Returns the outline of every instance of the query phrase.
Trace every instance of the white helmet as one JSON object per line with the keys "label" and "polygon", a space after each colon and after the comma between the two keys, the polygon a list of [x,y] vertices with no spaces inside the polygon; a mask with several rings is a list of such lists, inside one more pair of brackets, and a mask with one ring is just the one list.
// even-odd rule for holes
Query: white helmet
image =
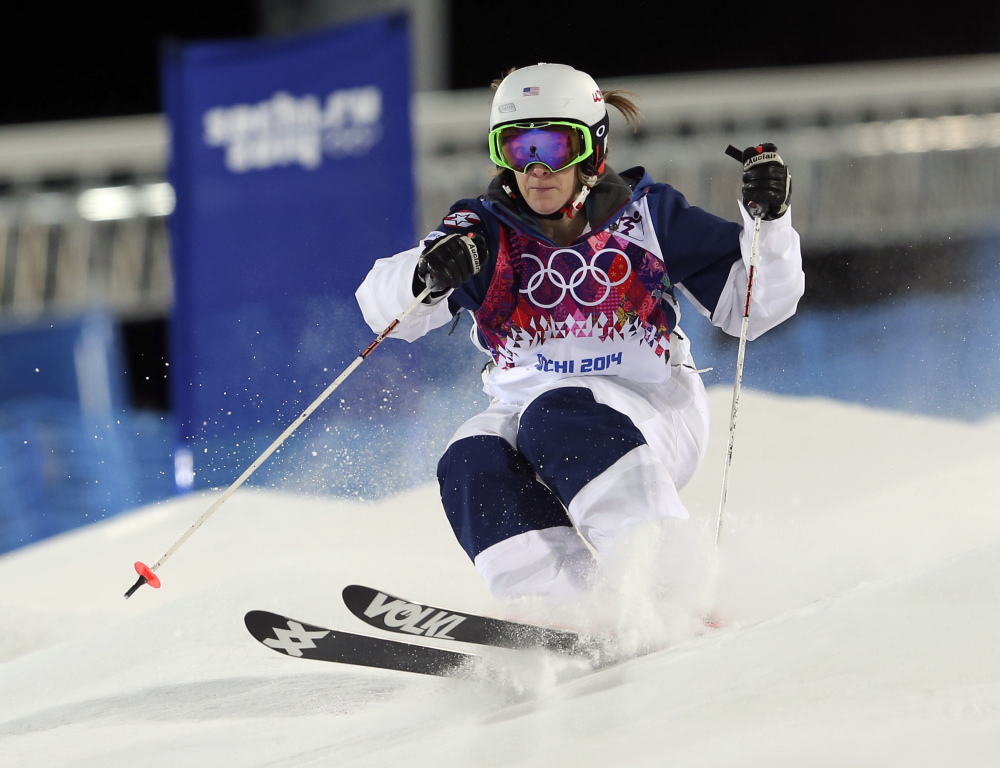
{"label": "white helmet", "polygon": [[491,154],[496,159],[493,137],[497,128],[507,125],[543,121],[561,121],[579,124],[586,132],[584,144],[589,150],[584,156],[590,176],[603,172],[607,148],[609,120],[602,92],[590,75],[563,64],[540,63],[515,70],[502,80],[495,93],[490,112]]}

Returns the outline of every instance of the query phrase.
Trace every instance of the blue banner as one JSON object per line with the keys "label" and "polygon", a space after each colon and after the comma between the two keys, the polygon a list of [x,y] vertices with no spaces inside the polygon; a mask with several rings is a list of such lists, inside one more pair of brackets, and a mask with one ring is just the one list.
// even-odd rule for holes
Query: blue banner
{"label": "blue banner", "polygon": [[226,485],[301,412],[371,338],[352,295],[375,259],[410,247],[415,240],[407,24],[403,15],[391,15],[302,37],[170,46],[163,53],[164,102],[173,142],[169,176],[178,197],[171,225],[176,300],[171,320],[170,390],[181,437],[179,486]]}

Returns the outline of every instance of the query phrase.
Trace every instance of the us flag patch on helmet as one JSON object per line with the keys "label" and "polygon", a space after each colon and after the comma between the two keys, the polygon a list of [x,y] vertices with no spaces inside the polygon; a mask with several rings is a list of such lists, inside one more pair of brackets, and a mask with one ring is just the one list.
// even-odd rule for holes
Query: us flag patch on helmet
{"label": "us flag patch on helmet", "polygon": [[443,221],[444,225],[456,228],[468,228],[480,222],[479,216],[473,212],[469,211],[458,211],[448,215]]}

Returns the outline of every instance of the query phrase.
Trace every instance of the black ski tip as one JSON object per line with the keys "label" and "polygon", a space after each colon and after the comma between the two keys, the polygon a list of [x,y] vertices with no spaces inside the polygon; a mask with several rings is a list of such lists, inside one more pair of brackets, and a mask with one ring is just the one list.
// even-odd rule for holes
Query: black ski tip
{"label": "black ski tip", "polygon": [[244,623],[246,627],[255,638],[259,640],[269,637],[273,627],[276,624],[283,626],[287,621],[286,617],[271,612],[260,610],[251,610],[246,613],[244,617]]}
{"label": "black ski tip", "polygon": [[345,602],[350,602],[354,599],[362,598],[362,593],[367,594],[368,590],[363,586],[355,584],[351,584],[344,587],[342,591],[342,597]]}

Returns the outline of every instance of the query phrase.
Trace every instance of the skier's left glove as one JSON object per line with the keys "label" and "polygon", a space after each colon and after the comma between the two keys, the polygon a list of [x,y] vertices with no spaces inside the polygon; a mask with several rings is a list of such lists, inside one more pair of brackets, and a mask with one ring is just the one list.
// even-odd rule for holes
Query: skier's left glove
{"label": "skier's left glove", "polygon": [[434,285],[435,290],[430,294],[430,298],[437,298],[452,289],[456,289],[475,274],[479,272],[487,254],[487,245],[484,237],[478,233],[469,233],[464,235],[450,234],[433,241],[427,246],[421,255],[414,273],[413,288],[414,296],[419,295],[425,285]]}
{"label": "skier's left glove", "polygon": [[788,208],[791,195],[791,174],[778,153],[775,144],[764,143],[745,149],[742,154],[743,170],[742,201],[752,215],[761,212],[763,220],[770,221],[779,218],[784,215]]}

